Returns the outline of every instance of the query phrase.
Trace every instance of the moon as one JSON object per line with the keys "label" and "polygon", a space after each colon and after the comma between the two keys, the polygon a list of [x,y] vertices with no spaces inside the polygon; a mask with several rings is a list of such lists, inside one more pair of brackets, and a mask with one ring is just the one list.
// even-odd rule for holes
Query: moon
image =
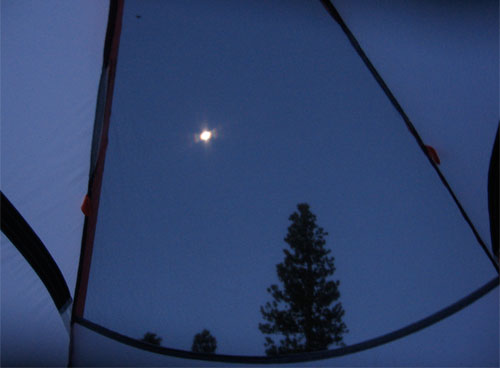
{"label": "moon", "polygon": [[206,130],[204,131],[200,134],[200,138],[201,140],[206,142],[210,140],[212,137],[212,133],[210,131]]}

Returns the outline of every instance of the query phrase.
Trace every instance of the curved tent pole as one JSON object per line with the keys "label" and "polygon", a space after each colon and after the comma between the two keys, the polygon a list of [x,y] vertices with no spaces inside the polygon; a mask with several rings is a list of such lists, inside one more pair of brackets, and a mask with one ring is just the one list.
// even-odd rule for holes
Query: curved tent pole
{"label": "curved tent pole", "polygon": [[349,28],[344,21],[335,7],[330,0],[320,0],[323,5],[330,15],[339,25],[349,40],[351,44],[386,95],[394,107],[398,112],[404,121],[408,129],[415,139],[432,166],[438,175],[441,181],[452,197],[460,212],[472,231],[479,244],[491,262],[497,273],[500,273],[498,262],[491,253],[483,240],[445,177],[437,165],[434,150],[425,144],[404,110],[392,92],[374,66]]}
{"label": "curved tent pole", "polygon": [[72,301],[68,286],[60,269],[48,250],[32,228],[6,196],[0,190],[1,206],[1,230],[17,249],[30,265],[42,281],[49,293],[62,318],[66,328],[69,333],[69,318],[67,318]]}

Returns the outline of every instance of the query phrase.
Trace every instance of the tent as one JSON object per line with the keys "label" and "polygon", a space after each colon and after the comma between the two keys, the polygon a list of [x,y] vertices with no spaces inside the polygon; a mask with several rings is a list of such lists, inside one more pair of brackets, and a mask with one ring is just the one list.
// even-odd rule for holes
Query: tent
{"label": "tent", "polygon": [[[1,171],[2,211],[1,264],[1,365],[156,366],[291,363],[314,365],[498,365],[498,160],[498,147],[498,77],[498,2],[432,1],[326,1],[310,2],[154,1],[5,2],[1,3],[2,50]],[[330,234],[349,330],[347,347],[272,361],[262,355],[262,337],[257,329],[258,306],[265,302],[265,289],[274,279],[274,264],[280,261],[285,220],[297,202],[308,201]],[[206,326],[215,333],[220,347],[217,355],[190,353],[192,335]],[[139,341],[147,331],[155,331],[164,339],[161,347]],[[215,137],[210,143],[195,139],[203,129],[210,129]]]}

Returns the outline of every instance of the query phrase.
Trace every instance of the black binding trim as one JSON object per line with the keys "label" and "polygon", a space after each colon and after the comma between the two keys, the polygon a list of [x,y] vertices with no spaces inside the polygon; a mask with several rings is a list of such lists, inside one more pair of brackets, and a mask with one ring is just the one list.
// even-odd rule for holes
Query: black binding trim
{"label": "black binding trim", "polygon": [[32,228],[5,195],[0,190],[1,198],[1,230],[18,250],[28,262],[44,284],[52,298],[59,312],[62,314],[71,303],[71,296],[68,287],[61,271],[49,252]]}
{"label": "black binding trim", "polygon": [[488,179],[488,192],[490,227],[492,246],[492,250],[498,260],[499,258],[499,217],[499,162],[499,131],[498,128],[492,152],[490,163]]}
{"label": "black binding trim", "polygon": [[133,347],[164,355],[187,359],[232,363],[251,364],[274,364],[295,363],[327,359],[360,352],[366,350],[400,339],[418,331],[426,328],[458,312],[483,297],[499,285],[499,278],[495,277],[478,289],[461,299],[431,315],[404,327],[386,334],[355,344],[330,350],[273,356],[248,356],[213,354],[197,353],[189,351],[163,347],[147,343],[124,335],[77,316],[73,317],[75,322],[101,335]]}
{"label": "black binding trim", "polygon": [[115,38],[116,27],[118,19],[117,20],[118,9],[121,3],[121,0],[110,0],[110,2],[107,28],[106,32],[106,36],[103,54],[103,69],[107,68],[111,61],[110,57],[112,52],[113,43]]}

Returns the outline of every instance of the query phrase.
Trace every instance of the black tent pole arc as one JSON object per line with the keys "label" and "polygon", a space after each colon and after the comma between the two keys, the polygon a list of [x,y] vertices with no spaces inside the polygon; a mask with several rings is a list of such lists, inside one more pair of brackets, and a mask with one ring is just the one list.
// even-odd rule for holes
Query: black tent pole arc
{"label": "black tent pole arc", "polygon": [[175,349],[155,345],[129,337],[82,318],[75,317],[75,323],[106,337],[130,346],[155,353],[179,358],[217,362],[248,364],[277,364],[296,363],[329,359],[360,352],[380,346],[402,338],[431,326],[447,318],[465,308],[490,292],[499,285],[499,277],[497,276],[473,292],[452,304],[420,320],[399,329],[380,336],[351,345],[334,349],[318,351],[272,356],[248,356],[198,353],[185,350]]}
{"label": "black tent pole arc", "polygon": [[[59,312],[62,316],[71,305],[72,301],[69,289],[62,273],[49,251],[30,225],[2,191],[0,191],[1,217],[1,230],[22,255],[36,273],[45,286]],[[67,326],[65,321],[65,327],[69,328],[69,322]]]}

